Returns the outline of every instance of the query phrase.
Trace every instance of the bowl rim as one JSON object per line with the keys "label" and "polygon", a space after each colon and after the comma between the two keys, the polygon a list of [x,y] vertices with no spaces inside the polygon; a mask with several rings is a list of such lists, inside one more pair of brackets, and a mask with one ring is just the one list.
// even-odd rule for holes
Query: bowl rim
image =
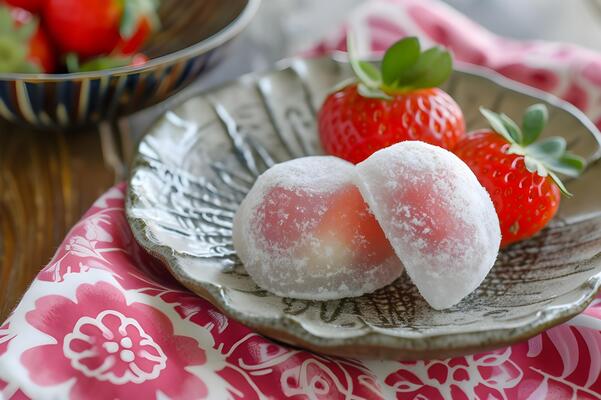
{"label": "bowl rim", "polygon": [[[195,280],[188,273],[180,261],[180,254],[169,246],[158,242],[154,237],[143,218],[135,215],[133,211],[139,201],[137,193],[133,191],[133,182],[138,170],[145,167],[145,162],[139,151],[146,137],[152,133],[157,123],[165,117],[167,110],[156,117],[140,141],[132,162],[125,198],[125,210],[127,221],[138,244],[153,256],[160,260],[175,279],[197,296],[205,299],[227,316],[252,328],[259,333],[288,344],[334,356],[348,356],[347,351],[350,347],[370,348],[375,356],[398,360],[423,360],[425,355],[437,354],[434,358],[447,358],[496,349],[523,341],[572,318],[581,313],[601,291],[601,270],[588,278],[570,292],[586,292],[567,304],[548,305],[534,313],[531,320],[512,326],[497,327],[486,330],[471,329],[458,332],[439,334],[425,334],[419,337],[411,337],[391,335],[374,327],[369,327],[356,335],[336,338],[319,336],[306,328],[303,323],[285,314],[270,316],[260,316],[244,313],[231,306],[225,293],[228,288],[211,282]],[[555,95],[508,78],[489,68],[466,63],[455,63],[454,71],[483,78],[507,90],[516,91],[541,100],[562,109],[576,118],[589,132],[600,145],[587,161],[594,162],[601,160],[601,132],[583,112],[573,105]],[[249,77],[258,78],[269,72],[277,72],[293,65],[306,57],[290,57],[279,61],[266,71],[252,72],[213,87],[195,91],[171,106],[176,107],[197,96],[205,96],[212,91]],[[335,52],[328,55],[308,58],[313,59],[330,59],[336,62],[346,62],[345,53]],[[601,252],[590,260],[601,265]]]}
{"label": "bowl rim", "polygon": [[103,70],[93,71],[54,74],[50,73],[0,73],[0,81],[25,81],[30,83],[49,82],[59,82],[72,80],[93,79],[98,79],[144,72],[154,69],[161,66],[166,66],[172,64],[181,59],[191,57],[205,53],[218,47],[224,44],[238,35],[249,25],[256,13],[262,0],[246,0],[246,4],[241,12],[225,26],[210,36],[194,44],[179,50],[151,59],[142,65],[138,66],[127,66]]}

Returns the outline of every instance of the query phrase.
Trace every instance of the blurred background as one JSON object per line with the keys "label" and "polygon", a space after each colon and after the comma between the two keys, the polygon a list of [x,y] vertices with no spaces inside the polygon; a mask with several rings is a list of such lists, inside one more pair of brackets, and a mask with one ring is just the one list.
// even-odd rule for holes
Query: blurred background
{"label": "blurred background", "polygon": [[601,51],[601,0],[448,0],[446,2],[492,31],[505,36],[523,39],[541,39],[545,40],[569,42]]}
{"label": "blurred background", "polygon": [[[217,68],[206,75],[193,87],[208,87],[229,80],[246,72],[269,69],[275,61],[291,56],[308,49],[312,44],[333,32],[356,6],[370,0],[263,0],[256,16],[249,27],[232,45],[229,57]],[[535,39],[566,42],[578,45],[601,52],[601,0],[443,0],[448,4],[491,31],[501,35],[518,39]],[[145,113],[141,112],[140,118],[134,117],[134,122],[140,121],[138,130],[142,132],[147,125],[143,123]]]}
{"label": "blurred background", "polygon": [[[601,51],[601,0],[446,0],[445,2],[497,34],[520,39],[536,39],[569,42]],[[250,59],[253,70],[265,68],[275,60],[298,53],[329,33],[343,21],[353,7],[367,0],[264,0],[257,16],[242,41],[247,43],[237,43],[244,49],[249,42],[253,44]]]}

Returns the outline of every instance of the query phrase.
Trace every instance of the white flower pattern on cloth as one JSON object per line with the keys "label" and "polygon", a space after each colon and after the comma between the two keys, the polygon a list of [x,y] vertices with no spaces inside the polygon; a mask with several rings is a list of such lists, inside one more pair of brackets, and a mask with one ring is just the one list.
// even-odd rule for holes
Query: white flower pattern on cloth
{"label": "white flower pattern on cloth", "polygon": [[[217,373],[226,363],[224,356],[214,349],[214,339],[206,328],[183,319],[173,308],[175,304],[156,295],[156,289],[168,300],[176,301],[185,293],[138,286],[145,284],[132,276],[127,276],[130,285],[137,285],[138,289],[125,289],[102,279],[93,284],[87,283],[86,279],[113,278],[109,272],[101,269],[87,269],[74,273],[63,282],[49,284],[62,288],[61,293],[38,296],[34,308],[23,315],[26,320],[11,320],[11,324],[32,327],[31,331],[40,335],[35,341],[25,335],[18,335],[10,341],[9,358],[19,353],[17,362],[25,368],[32,383],[2,389],[2,379],[6,380],[6,354],[2,357],[0,345],[0,398],[12,398],[20,387],[26,387],[27,398],[89,399],[156,399],[159,393],[169,399],[207,398],[227,398],[228,385]],[[35,281],[33,289],[48,284]],[[140,292],[154,289],[155,295]]]}
{"label": "white flower pattern on cloth", "polygon": [[418,361],[411,363],[398,363],[393,361],[375,362],[372,368],[378,370],[381,376],[388,373],[385,380],[387,386],[395,396],[402,398],[415,398],[420,395],[425,396],[424,388],[434,388],[440,397],[445,399],[458,397],[469,399],[482,398],[482,392],[477,391],[478,388],[483,389],[494,398],[508,398],[505,394],[508,390],[514,388],[522,381],[524,374],[520,366],[511,359],[512,349],[509,347],[502,350],[459,358],[443,360]]}
{"label": "white flower pattern on cloth", "polygon": [[[71,365],[89,377],[93,377],[102,381],[108,381],[114,384],[141,383],[147,380],[155,379],[166,366],[167,358],[161,348],[143,329],[135,319],[126,317],[119,312],[112,310],[102,311],[96,318],[84,316],[78,320],[72,333],[66,335],[63,347],[65,356],[71,360]],[[111,323],[106,320],[117,319],[119,324]]]}
{"label": "white flower pattern on cloth", "polygon": [[101,224],[107,225],[107,227],[111,225],[110,219],[105,215],[100,214],[95,217],[89,218],[84,222],[85,238],[90,241],[103,242],[113,242],[113,237]]}

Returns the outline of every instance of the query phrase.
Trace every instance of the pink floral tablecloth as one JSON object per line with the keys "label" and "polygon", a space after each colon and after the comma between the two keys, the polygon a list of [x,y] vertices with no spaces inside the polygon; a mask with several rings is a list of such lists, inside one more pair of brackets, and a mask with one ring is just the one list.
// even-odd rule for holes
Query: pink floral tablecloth
{"label": "pink floral tablecloth", "polygon": [[[39,274],[13,313],[0,327],[0,398],[9,399],[197,399],[394,399],[601,399],[601,299],[597,299],[583,314],[528,341],[493,352],[445,360],[404,362],[332,358],[280,345],[219,313],[211,304],[181,288],[158,262],[147,255],[134,241],[124,215],[124,184],[106,192],[73,228],[49,264]],[[358,8],[346,25],[360,33],[362,51],[382,50],[401,35],[416,34],[429,41],[449,45],[458,60],[485,65],[510,77],[551,92],[576,104],[601,126],[601,55],[572,46],[538,42],[516,42],[494,36],[448,7],[433,1],[395,1],[372,1]],[[316,52],[344,48],[344,29],[318,46]]]}

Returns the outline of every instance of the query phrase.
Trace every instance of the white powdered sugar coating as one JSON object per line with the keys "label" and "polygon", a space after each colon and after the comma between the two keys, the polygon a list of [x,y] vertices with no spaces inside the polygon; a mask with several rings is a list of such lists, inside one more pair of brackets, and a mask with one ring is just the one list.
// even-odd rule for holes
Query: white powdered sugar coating
{"label": "white powdered sugar coating", "polygon": [[234,246],[248,273],[259,286],[280,296],[314,300],[325,300],[357,296],[376,290],[394,281],[402,272],[402,266],[354,184],[354,166],[338,158],[329,156],[314,156],[296,159],[275,165],[259,177],[241,204],[235,216],[233,231]]}
{"label": "white powdered sugar coating", "polygon": [[366,160],[356,166],[356,183],[412,280],[428,303],[435,309],[445,309],[457,303],[480,285],[492,267],[498,254],[501,236],[498,218],[489,195],[466,164],[450,152],[439,147],[416,141],[405,141],[376,152]]}

